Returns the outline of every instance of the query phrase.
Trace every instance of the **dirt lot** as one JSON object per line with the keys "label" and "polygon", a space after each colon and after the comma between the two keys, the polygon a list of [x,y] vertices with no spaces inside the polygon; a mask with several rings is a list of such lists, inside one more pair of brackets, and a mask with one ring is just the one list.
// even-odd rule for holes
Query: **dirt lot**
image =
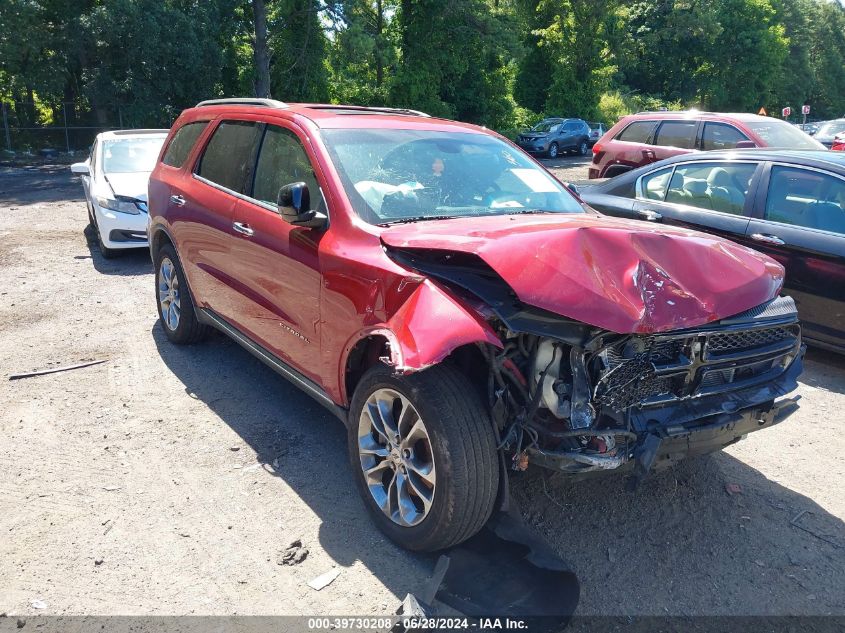
{"label": "dirt lot", "polygon": [[[346,460],[344,429],[322,408],[224,337],[188,349],[169,346],[155,319],[152,266],[145,250],[106,262],[84,232],[87,220],[80,186],[64,168],[0,168],[0,438],[0,614],[381,614],[393,610],[405,593],[421,588],[433,560],[397,549],[371,525],[353,487]],[[616,477],[577,483],[530,473],[511,484],[525,517],[572,565],[582,581],[581,614],[843,614],[845,578],[845,358],[811,350],[801,383],[802,409],[788,421],[713,456],[694,460],[649,480],[631,494]],[[5,380],[9,374],[89,359],[108,359],[95,367],[16,381]],[[309,550],[306,560],[292,566],[277,564],[283,548],[299,537]],[[336,582],[317,593],[306,582],[335,567],[341,570]],[[578,179],[584,159],[562,159],[563,179]]]}

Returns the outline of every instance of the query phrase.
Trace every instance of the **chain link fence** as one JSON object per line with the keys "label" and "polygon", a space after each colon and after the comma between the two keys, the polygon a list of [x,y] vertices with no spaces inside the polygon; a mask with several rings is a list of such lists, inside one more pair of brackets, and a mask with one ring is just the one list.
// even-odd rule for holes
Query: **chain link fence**
{"label": "chain link fence", "polygon": [[2,113],[2,146],[8,154],[38,155],[47,156],[63,153],[72,153],[89,148],[97,134],[104,131],[124,128],[123,116],[120,110],[105,115],[105,120],[96,121],[92,112],[79,110],[78,104],[67,102],[48,107],[35,102],[13,101],[1,101],[0,106]]}

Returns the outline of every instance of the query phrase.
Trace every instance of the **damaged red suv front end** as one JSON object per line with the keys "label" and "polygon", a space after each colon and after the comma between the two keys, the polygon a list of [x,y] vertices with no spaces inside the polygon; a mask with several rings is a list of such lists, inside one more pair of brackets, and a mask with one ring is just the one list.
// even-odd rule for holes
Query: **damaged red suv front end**
{"label": "damaged red suv front end", "polygon": [[466,220],[395,227],[380,236],[391,258],[438,281],[476,310],[498,339],[495,344],[483,344],[490,407],[514,465],[534,463],[570,473],[615,469],[638,462],[641,474],[689,455],[716,450],[781,419],[794,408],[794,400],[776,400],[794,389],[801,366],[802,344],[793,301],[777,295],[784,275],[781,266],[767,257],[725,240],[685,230],[646,227],[587,214],[579,216],[489,219],[481,226]]}
{"label": "damaged red suv front end", "polygon": [[290,105],[264,100],[221,100],[186,111],[175,124],[150,183],[150,246],[156,269],[157,299],[163,331],[173,343],[195,343],[211,325],[221,330],[338,415],[348,426],[349,454],[356,483],[374,520],[391,538],[411,549],[436,551],[466,540],[483,526],[503,493],[507,467],[521,470],[533,463],[571,474],[632,469],[638,476],[694,453],[717,450],[785,418],[797,404],[784,396],[796,388],[804,350],[794,302],[779,296],[784,270],[763,254],[707,234],[603,217],[582,203],[539,164],[504,139],[484,129],[408,112],[338,106]]}

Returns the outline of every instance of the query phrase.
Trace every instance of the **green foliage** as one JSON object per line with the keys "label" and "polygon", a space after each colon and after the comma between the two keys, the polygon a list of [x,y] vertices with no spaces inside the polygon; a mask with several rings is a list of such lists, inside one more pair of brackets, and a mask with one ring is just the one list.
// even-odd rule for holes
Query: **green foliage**
{"label": "green foliage", "polygon": [[[756,111],[762,106],[775,113],[784,105],[812,104],[814,118],[841,116],[845,111],[845,6],[826,0],[265,0],[272,96],[287,101],[327,101],[412,108],[493,127],[511,135],[548,114],[598,119],[610,124],[628,112],[660,108],[698,107],[719,110]],[[0,99],[15,103],[14,124],[28,127],[63,120],[65,103],[71,124],[123,126],[168,125],[180,110],[208,97],[255,94],[256,85],[253,0],[2,0],[0,8]]]}

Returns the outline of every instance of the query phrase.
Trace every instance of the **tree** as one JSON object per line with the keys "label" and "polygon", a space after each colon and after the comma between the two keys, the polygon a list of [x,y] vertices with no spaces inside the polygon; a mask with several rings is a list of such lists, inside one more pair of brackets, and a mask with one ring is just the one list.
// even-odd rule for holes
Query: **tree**
{"label": "tree", "polygon": [[434,115],[452,117],[487,125],[500,126],[512,116],[514,104],[511,96],[518,34],[512,33],[511,22],[512,12],[506,7],[496,7],[483,0],[402,0],[398,14],[400,34],[400,60],[391,90],[391,100],[395,105],[424,110]]}
{"label": "tree", "polygon": [[270,85],[270,61],[267,40],[267,13],[265,0],[252,0],[252,5],[254,20],[254,57],[256,73],[255,92],[256,97],[268,98],[271,96]]}

